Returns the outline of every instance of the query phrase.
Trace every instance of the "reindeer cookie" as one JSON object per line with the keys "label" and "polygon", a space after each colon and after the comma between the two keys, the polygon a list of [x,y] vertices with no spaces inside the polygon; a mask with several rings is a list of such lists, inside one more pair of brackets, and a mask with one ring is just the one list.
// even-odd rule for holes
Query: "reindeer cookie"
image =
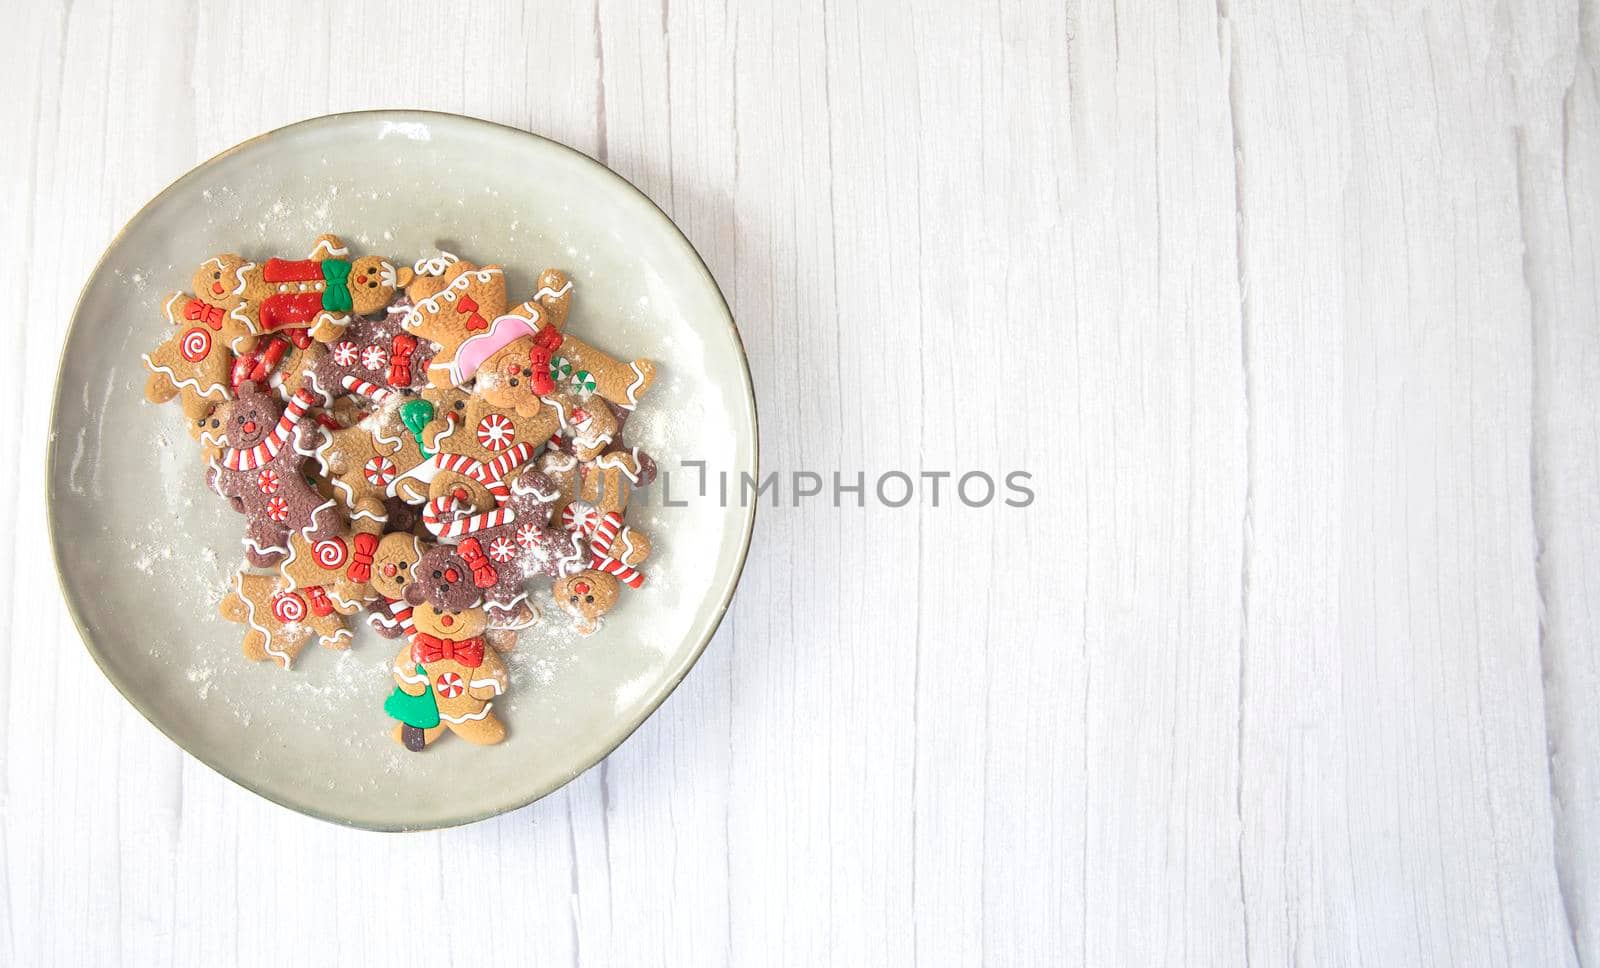
{"label": "reindeer cookie", "polygon": [[288,589],[278,576],[241,572],[235,575],[233,587],[220,604],[219,611],[223,619],[248,626],[241,645],[244,656],[252,661],[274,660],[287,670],[313,635],[325,648],[346,649],[352,637],[342,617],[330,607],[320,605],[303,592]]}

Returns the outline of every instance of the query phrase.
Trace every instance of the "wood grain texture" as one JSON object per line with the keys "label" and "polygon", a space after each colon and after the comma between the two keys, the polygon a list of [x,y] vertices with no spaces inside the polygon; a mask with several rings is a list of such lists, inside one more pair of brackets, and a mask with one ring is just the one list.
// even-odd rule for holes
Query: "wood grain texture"
{"label": "wood grain texture", "polygon": [[[1235,0],[1156,11],[1137,3],[889,3],[474,5],[470,29],[444,5],[110,4],[20,7],[0,151],[2,286],[12,294],[0,452],[23,455],[0,484],[0,964],[571,964],[575,965],[1600,964],[1600,634],[1590,616],[1600,591],[1600,84],[1593,3],[1423,5]],[[171,746],[116,695],[87,658],[43,560],[42,465],[56,357],[78,288],[111,234],[155,192],[205,156],[307,115],[371,107],[419,107],[473,114],[554,137],[611,164],[671,214],[705,257],[740,321],[758,393],[765,469],[867,475],[867,502],[763,509],[739,596],[707,654],[671,700],[606,762],[537,805],[466,829],[394,837],[341,830],[282,810],[230,785]],[[886,509],[869,491],[883,471],[1031,471],[1038,500],[1029,508],[964,508],[945,481],[941,502]]]}

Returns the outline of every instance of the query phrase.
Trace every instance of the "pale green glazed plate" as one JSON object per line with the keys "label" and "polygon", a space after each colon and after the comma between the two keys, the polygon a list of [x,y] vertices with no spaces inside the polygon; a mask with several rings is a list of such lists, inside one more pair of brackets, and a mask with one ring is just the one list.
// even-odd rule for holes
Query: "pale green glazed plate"
{"label": "pale green glazed plate", "polygon": [[382,704],[391,687],[388,666],[399,646],[359,625],[354,648],[337,653],[309,645],[290,672],[241,658],[241,628],[217,617],[216,607],[240,558],[241,518],[209,491],[178,405],[146,404],[140,355],[165,337],[161,297],[186,285],[197,263],[220,251],[297,257],[321,231],[340,233],[352,251],[408,263],[444,248],[471,259],[505,263],[514,301],[546,265],[567,269],[577,284],[569,328],[620,356],[654,358],[663,374],[628,426],[629,441],[649,450],[669,474],[684,460],[705,460],[710,474],[757,471],[757,424],[748,364],[730,312],[704,263],[669,218],[625,180],[577,151],[518,130],[454,115],[399,111],[334,115],[298,123],[240,145],[190,171],[141,210],[112,243],[83,290],[67,339],[58,380],[47,472],[49,514],[62,588],[87,647],[108,678],[143,715],[192,755],[248,789],[298,811],[335,822],[379,830],[427,829],[474,821],[522,806],[562,786],[611,752],[670,694],[704,649],[729,605],[751,537],[755,510],[697,497],[697,471],[682,468],[673,476],[673,508],[657,500],[629,515],[656,543],[644,588],[628,595],[597,636],[577,638],[551,610],[508,657],[513,687],[495,706],[511,733],[500,747],[479,748],[448,735],[423,754],[410,754],[392,742]]}

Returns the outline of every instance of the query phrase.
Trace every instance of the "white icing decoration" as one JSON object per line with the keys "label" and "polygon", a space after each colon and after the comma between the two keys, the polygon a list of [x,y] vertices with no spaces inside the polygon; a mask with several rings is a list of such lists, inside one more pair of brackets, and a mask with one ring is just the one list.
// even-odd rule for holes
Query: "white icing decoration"
{"label": "white icing decoration", "polygon": [[255,618],[255,603],[243,593],[242,584],[243,573],[235,574],[234,587],[241,600],[245,602],[247,609],[247,615],[246,620],[249,627],[261,633],[264,638],[263,647],[268,654],[278,658],[282,663],[285,670],[291,667],[292,660],[287,652],[272,648],[273,637],[271,631],[258,623]]}
{"label": "white icing decoration", "polygon": [[342,245],[334,245],[330,239],[325,237],[318,239],[309,256],[314,259],[320,251],[326,250],[329,255],[337,258],[347,256],[349,250]]}
{"label": "white icing decoration", "polygon": [[469,682],[469,688],[492,687],[497,696],[503,693],[503,688],[497,679],[491,678],[489,679],[474,679]]}
{"label": "white icing decoration", "polygon": [[228,390],[221,382],[202,389],[198,379],[194,377],[180,380],[170,367],[154,363],[148,354],[144,354],[142,358],[148,367],[154,372],[160,373],[168,377],[178,391],[191,386],[198,395],[204,398],[210,398],[214,393],[225,401],[228,397]]}
{"label": "white icing decoration", "polygon": [[478,721],[484,719],[488,714],[492,708],[492,702],[488,702],[476,713],[469,714],[459,717],[455,717],[441,711],[439,714],[442,719],[455,724],[459,724],[469,721]]}
{"label": "white icing decoration", "polygon": [[400,680],[409,684],[425,684],[429,682],[427,675],[416,675],[405,671],[400,666],[396,665],[393,669],[394,673]]}

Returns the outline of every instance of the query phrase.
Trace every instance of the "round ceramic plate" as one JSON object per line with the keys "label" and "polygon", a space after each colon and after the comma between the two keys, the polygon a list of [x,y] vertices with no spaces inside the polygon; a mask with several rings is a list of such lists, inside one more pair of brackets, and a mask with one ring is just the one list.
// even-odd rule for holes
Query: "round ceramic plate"
{"label": "round ceramic plate", "polygon": [[[84,288],[67,336],[57,387],[47,474],[54,548],[65,595],[88,649],[109,679],[146,718],[199,760],[264,797],[319,818],[372,829],[422,829],[470,822],[524,805],[562,786],[613,750],[666,698],[704,649],[730,602],[750,540],[754,510],[699,497],[698,471],[679,462],[704,460],[709,474],[755,472],[758,463],[754,398],[742,344],[719,289],[693,248],[670,220],[628,182],[577,151],[518,130],[457,116],[418,112],[371,112],[314,118],[259,137],[198,166],[154,199],[116,237]],[[400,264],[448,250],[467,258],[505,263],[512,302],[528,295],[541,268],[564,267],[577,283],[569,330],[623,358],[650,357],[662,368],[656,385],[627,424],[628,441],[653,453],[672,490],[668,507],[658,478],[647,507],[630,509],[629,520],[655,540],[644,588],[628,593],[597,635],[579,638],[552,608],[507,657],[513,684],[495,707],[511,734],[499,747],[477,747],[448,734],[424,753],[410,754],[391,740],[383,705],[398,644],[378,637],[357,620],[354,647],[338,653],[309,644],[289,671],[241,657],[242,627],[221,620],[216,608],[241,560],[242,519],[205,487],[201,463],[176,402],[157,407],[144,401],[141,355],[167,336],[162,297],[187,286],[197,264],[216,252],[300,257],[322,231],[340,234],[354,255],[379,254]]]}

